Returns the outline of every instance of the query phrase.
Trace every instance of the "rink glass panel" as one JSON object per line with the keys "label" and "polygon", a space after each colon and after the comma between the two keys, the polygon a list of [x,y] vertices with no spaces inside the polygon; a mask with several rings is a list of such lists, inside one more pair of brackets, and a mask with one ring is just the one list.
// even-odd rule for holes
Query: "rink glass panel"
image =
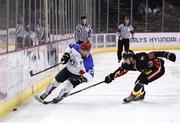
{"label": "rink glass panel", "polygon": [[7,1],[1,0],[0,1],[1,5],[0,3],[0,12],[1,10],[0,15],[0,53],[8,52],[7,51],[7,35],[8,37],[7,32],[7,25],[6,27],[7,23],[7,15],[6,17],[7,11],[7,5],[6,7]]}
{"label": "rink glass panel", "polygon": [[[0,0],[0,11],[1,9],[0,18],[0,53],[3,53],[16,50],[20,50],[38,45],[47,44],[45,43],[68,39],[74,37],[74,30],[76,25],[80,23],[80,16],[85,14],[88,18],[88,22],[92,25],[92,21],[95,28],[95,17],[92,17],[92,14],[95,14],[95,0],[91,3],[90,1],[82,0],[67,0],[69,1],[63,0],[47,0],[47,6],[45,6],[45,0],[9,0],[3,1],[5,0]],[[19,33],[19,29],[20,29],[21,37]],[[82,7],[81,3],[84,5]],[[45,13],[45,9],[46,11],[48,13]]]}
{"label": "rink glass panel", "polygon": [[34,73],[35,73],[45,69],[58,63],[59,63],[59,61],[62,56],[62,54],[67,46],[73,40],[67,40],[67,41],[50,44],[41,46],[12,53],[10,53],[6,55],[1,55],[0,58],[1,67],[0,74],[0,102],[2,102],[14,96],[27,88],[32,88],[32,92],[33,94],[34,84],[37,82],[41,80],[46,76],[48,76],[57,71],[58,67],[54,69],[49,70],[41,74],[31,77],[29,73],[31,69]]}

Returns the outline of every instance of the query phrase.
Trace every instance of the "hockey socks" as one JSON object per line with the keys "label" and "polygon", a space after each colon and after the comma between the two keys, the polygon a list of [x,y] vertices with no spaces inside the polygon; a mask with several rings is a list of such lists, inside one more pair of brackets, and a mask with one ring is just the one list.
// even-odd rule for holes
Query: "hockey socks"
{"label": "hockey socks", "polygon": [[49,85],[46,89],[46,91],[39,97],[43,100],[50,94],[51,94],[52,91],[58,86],[59,86],[60,83],[58,82],[54,79]]}
{"label": "hockey socks", "polygon": [[57,103],[63,99],[70,93],[73,88],[73,84],[69,81],[67,81],[62,89],[57,97],[52,100],[53,103]]}

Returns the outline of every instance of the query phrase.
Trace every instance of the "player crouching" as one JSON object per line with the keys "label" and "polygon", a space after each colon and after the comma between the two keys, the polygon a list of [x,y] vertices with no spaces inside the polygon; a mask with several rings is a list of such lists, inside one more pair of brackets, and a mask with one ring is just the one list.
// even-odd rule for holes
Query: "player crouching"
{"label": "player crouching", "polygon": [[81,45],[79,44],[70,44],[68,48],[66,50],[61,60],[62,65],[63,64],[66,64],[66,67],[59,72],[56,76],[55,78],[49,85],[46,89],[46,91],[39,97],[39,101],[41,100],[43,101],[47,96],[51,94],[52,91],[59,85],[65,81],[67,81],[57,97],[52,100],[53,103],[57,103],[60,101],[70,93],[70,91],[78,85],[84,82],[88,82],[93,79],[94,75],[94,68],[93,70],[94,65],[92,55],[90,54],[91,44],[88,40],[85,40]]}
{"label": "player crouching", "polygon": [[175,62],[176,58],[176,55],[173,53],[162,51],[156,51],[148,53],[143,52],[134,54],[134,52],[130,50],[124,53],[123,54],[123,58],[124,60],[120,67],[115,71],[107,76],[106,75],[105,82],[105,83],[109,83],[116,78],[121,76],[125,74],[130,70],[134,71],[138,71],[141,73],[135,82],[135,85],[133,90],[129,96],[123,100],[125,102],[123,103],[128,103],[132,101],[141,100],[143,100],[145,96],[146,92],[145,93],[144,85],[146,85],[151,82],[159,78],[163,75],[165,71],[164,64],[164,60],[160,58],[166,58],[170,60],[171,61]]}

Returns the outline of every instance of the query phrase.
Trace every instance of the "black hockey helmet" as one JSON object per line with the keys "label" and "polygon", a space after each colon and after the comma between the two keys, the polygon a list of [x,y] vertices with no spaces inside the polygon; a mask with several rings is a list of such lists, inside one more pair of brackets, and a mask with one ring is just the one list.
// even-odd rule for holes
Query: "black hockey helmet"
{"label": "black hockey helmet", "polygon": [[129,51],[124,52],[122,56],[123,56],[123,59],[128,59],[126,58],[133,57],[134,56],[134,52],[131,50],[127,50]]}

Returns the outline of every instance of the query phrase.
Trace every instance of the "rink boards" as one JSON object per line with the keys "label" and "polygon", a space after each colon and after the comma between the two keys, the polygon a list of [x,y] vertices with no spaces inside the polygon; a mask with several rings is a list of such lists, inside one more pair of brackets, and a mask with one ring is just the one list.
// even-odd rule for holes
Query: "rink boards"
{"label": "rink boards", "polygon": [[[48,84],[53,78],[55,74],[61,67],[56,68],[39,75],[30,78],[29,71],[32,70],[36,72],[58,63],[65,49],[69,43],[73,42],[73,38],[65,41],[60,41],[52,44],[48,44],[41,46],[23,50],[24,51],[19,51],[3,55],[0,56],[0,67],[1,65],[0,76],[0,115],[1,117],[12,111],[13,108],[18,106],[38,92],[48,85]],[[136,33],[133,40],[131,40],[130,44],[130,48],[134,50],[180,50],[179,42],[180,44],[180,33]],[[109,52],[116,51],[117,43],[117,39],[118,37],[114,34],[95,34],[93,37],[93,53]]]}

